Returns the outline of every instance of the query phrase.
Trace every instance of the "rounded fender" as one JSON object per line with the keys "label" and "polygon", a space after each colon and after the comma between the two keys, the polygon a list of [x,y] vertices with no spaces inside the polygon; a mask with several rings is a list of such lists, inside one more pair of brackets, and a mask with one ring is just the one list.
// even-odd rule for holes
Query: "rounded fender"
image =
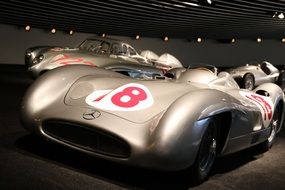
{"label": "rounded fender", "polygon": [[35,81],[28,89],[22,101],[21,110],[21,120],[25,126],[34,126],[37,124],[34,122],[39,122],[37,118],[37,114],[42,110],[46,108],[54,102],[56,101],[60,101],[64,102],[64,98],[71,85],[80,78],[84,76],[90,75],[94,75],[100,77],[104,76],[113,77],[125,77],[125,76],[115,72],[109,71],[102,69],[89,66],[81,65],[69,65],[71,66],[60,67],[50,71],[44,74]]}
{"label": "rounded fender", "polygon": [[210,89],[205,89],[188,93],[176,100],[166,111],[160,120],[150,139],[150,147],[154,148],[155,152],[166,159],[169,158],[176,161],[175,165],[180,169],[184,169],[193,164],[197,154],[202,136],[211,118],[216,114],[228,111],[232,108],[227,103],[231,97],[221,91]]}
{"label": "rounded fender", "polygon": [[[277,85],[273,83],[265,83],[260,85],[256,88],[254,90],[255,93],[263,95],[262,93],[266,92],[269,94],[267,94],[271,99],[273,103],[275,106],[279,103],[282,102],[282,115],[284,116],[285,114],[285,99],[284,94],[281,88]],[[284,117],[283,117],[282,117],[280,125],[281,126],[278,132],[280,131],[284,123]]]}
{"label": "rounded fender", "polygon": [[260,85],[254,89],[254,92],[258,94],[259,94],[260,91],[265,91],[269,93],[269,95],[273,102],[275,104],[281,100],[284,102],[284,94],[281,88],[277,85],[273,83],[264,83]]}

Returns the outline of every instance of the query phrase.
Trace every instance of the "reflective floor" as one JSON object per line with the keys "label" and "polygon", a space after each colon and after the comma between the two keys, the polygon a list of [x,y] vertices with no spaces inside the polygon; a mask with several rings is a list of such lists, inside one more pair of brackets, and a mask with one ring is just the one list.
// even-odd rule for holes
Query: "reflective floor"
{"label": "reflective floor", "polygon": [[18,112],[23,94],[32,81],[26,74],[22,66],[13,65],[11,66],[0,64],[0,84],[1,88],[0,93],[0,189],[65,189],[160,189],[194,189],[201,190],[225,189],[230,190],[237,189],[280,190],[285,189],[285,129],[279,134],[273,147],[270,151],[263,154],[258,152],[254,149],[250,149],[221,158],[217,159],[211,174],[208,180],[199,186],[193,186],[186,172],[175,172],[171,173],[146,170],[138,168],[132,168],[123,166],[99,159],[93,157],[44,140],[25,131],[20,122]]}

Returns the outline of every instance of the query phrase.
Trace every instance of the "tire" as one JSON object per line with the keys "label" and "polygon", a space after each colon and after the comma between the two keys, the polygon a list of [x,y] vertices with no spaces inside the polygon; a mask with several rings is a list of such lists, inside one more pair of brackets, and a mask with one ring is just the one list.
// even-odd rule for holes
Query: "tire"
{"label": "tire", "polygon": [[285,87],[285,71],[281,71],[280,73],[277,81],[277,85],[281,86],[280,87],[283,91],[284,93]]}
{"label": "tire", "polygon": [[280,127],[282,114],[281,104],[279,103],[275,109],[272,119],[270,129],[271,127],[270,135],[267,140],[258,145],[258,148],[263,152],[265,152],[271,149],[272,145],[273,145],[276,134],[278,131]]}
{"label": "tire", "polygon": [[253,75],[254,74],[248,73],[247,73],[243,76],[242,81],[241,89],[242,88],[244,88],[249,90],[253,90],[255,86],[255,79]]}
{"label": "tire", "polygon": [[199,150],[195,161],[191,168],[191,177],[193,184],[197,185],[200,184],[207,179],[211,170],[213,164],[215,160],[217,152],[218,132],[217,126],[215,121],[210,121],[205,131],[201,140]]}

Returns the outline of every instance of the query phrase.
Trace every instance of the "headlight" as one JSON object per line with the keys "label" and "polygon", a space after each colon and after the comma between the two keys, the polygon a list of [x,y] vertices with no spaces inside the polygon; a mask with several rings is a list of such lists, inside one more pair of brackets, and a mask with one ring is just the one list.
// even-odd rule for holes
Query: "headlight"
{"label": "headlight", "polygon": [[38,55],[40,56],[35,57],[33,61],[33,63],[34,65],[40,63],[44,58],[44,56],[42,55]]}

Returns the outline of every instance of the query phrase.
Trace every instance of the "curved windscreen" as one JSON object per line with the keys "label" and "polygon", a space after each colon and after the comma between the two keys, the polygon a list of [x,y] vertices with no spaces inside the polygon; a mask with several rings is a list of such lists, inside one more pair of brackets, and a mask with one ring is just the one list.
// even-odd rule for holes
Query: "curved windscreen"
{"label": "curved windscreen", "polygon": [[93,51],[99,50],[101,47],[103,42],[104,41],[95,39],[93,40],[86,40],[82,43],[80,44],[78,48],[82,50]]}
{"label": "curved windscreen", "polygon": [[217,67],[216,67],[212,65],[206,64],[201,64],[203,65],[196,66],[192,66],[189,68],[194,69],[196,69],[203,70],[211,72],[216,75],[218,74],[218,70]]}
{"label": "curved windscreen", "polygon": [[[125,43],[113,42],[113,43],[99,39],[87,39],[89,40],[85,40],[78,48],[81,50],[84,50],[92,52],[98,54],[104,54],[121,55],[126,55],[128,52],[128,48]],[[132,51],[131,52],[132,54]]]}

